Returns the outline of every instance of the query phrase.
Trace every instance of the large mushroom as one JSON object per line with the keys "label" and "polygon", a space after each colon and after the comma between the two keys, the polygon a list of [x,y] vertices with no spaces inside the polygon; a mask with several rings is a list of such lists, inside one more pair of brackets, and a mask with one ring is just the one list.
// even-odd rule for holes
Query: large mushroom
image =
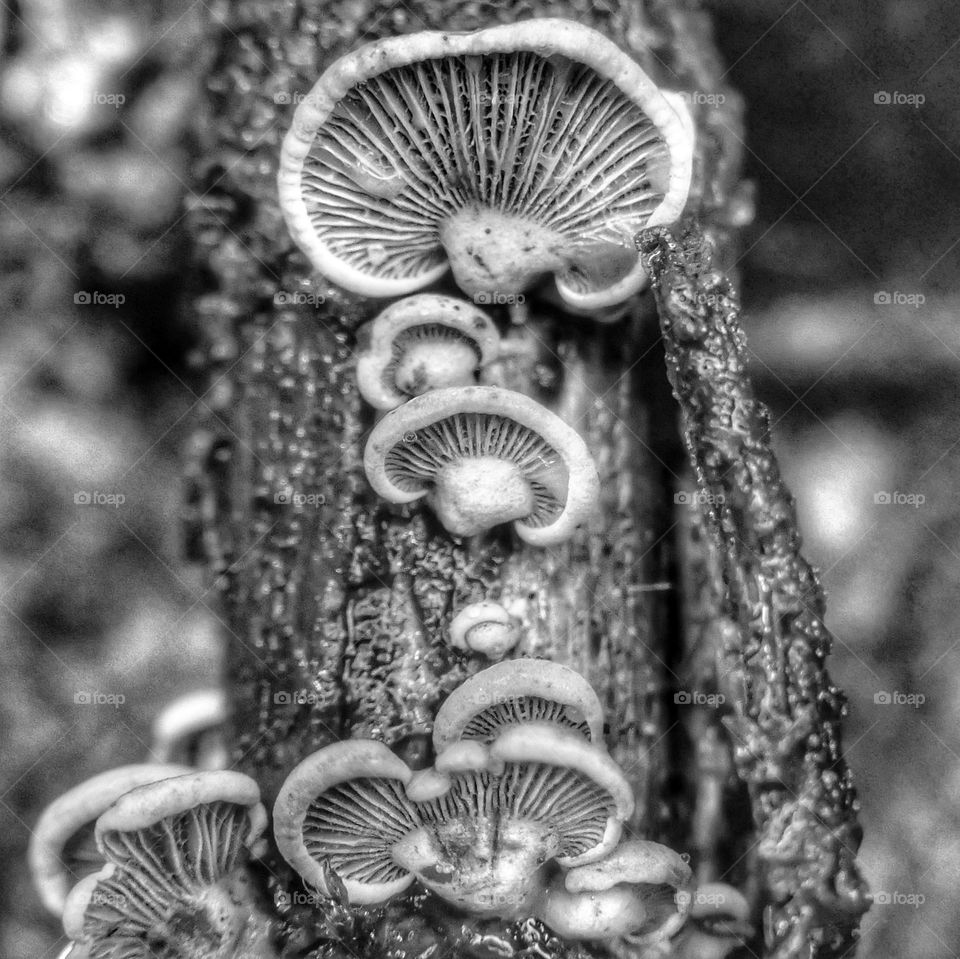
{"label": "large mushroom", "polygon": [[599,492],[599,478],[592,458],[582,438],[563,421],[526,395],[492,386],[475,386],[436,390],[416,398],[384,416],[371,433],[364,455],[365,472],[376,493],[392,503],[408,503],[425,497],[446,529],[456,536],[472,536],[512,520],[519,537],[536,546],[556,545],[568,539],[596,508]]}
{"label": "large mushroom", "polygon": [[358,333],[357,381],[361,396],[376,409],[393,409],[413,397],[438,388],[475,384],[477,371],[497,359],[500,337],[495,325],[485,313],[466,301],[437,294],[419,294],[398,301],[385,309]]}
{"label": "large mushroom", "polygon": [[471,740],[489,743],[505,728],[527,722],[550,722],[578,732],[594,744],[603,745],[604,722],[602,706],[593,688],[579,673],[567,666],[549,661],[523,658],[498,663],[472,676],[454,690],[439,709],[434,723],[433,742],[438,754],[458,741]]}
{"label": "large mushroom", "polygon": [[320,274],[366,296],[400,296],[432,284],[450,267],[459,286],[479,303],[520,294],[544,275],[554,273],[562,300],[575,307],[593,309],[621,302],[641,288],[646,279],[632,240],[642,228],[672,222],[680,215],[690,187],[694,134],[686,108],[677,97],[664,95],[634,61],[603,34],[569,20],[539,18],[469,33],[427,32],[380,40],[361,47],[331,64],[300,104],[282,147],[279,180],[281,208],[293,236]]}
{"label": "large mushroom", "polygon": [[690,905],[691,869],[678,854],[664,845],[642,840],[627,840],[601,860],[573,868],[557,877],[548,889],[540,906],[539,915],[555,932],[568,939],[585,940],[606,940],[628,937],[633,941],[646,943],[668,938],[678,931],[685,921]]}
{"label": "large mushroom", "polygon": [[68,892],[77,881],[103,865],[103,858],[93,841],[93,826],[98,817],[124,794],[139,786],[191,772],[189,767],[170,764],[150,763],[123,766],[103,772],[70,789],[44,809],[33,829],[27,857],[33,883],[44,906],[57,917],[62,915]]}
{"label": "large mushroom", "polygon": [[322,884],[322,863],[328,859],[355,904],[383,901],[417,880],[443,899],[474,915],[519,916],[534,910],[546,888],[551,861],[565,868],[603,857],[614,847],[633,808],[633,798],[624,776],[603,749],[591,745],[579,734],[550,725],[533,724],[506,729],[489,747],[476,742],[456,743],[437,757],[435,770],[414,774],[381,744],[367,741],[337,743],[308,757],[291,774],[281,790],[273,816],[280,854],[310,883]]}
{"label": "large mushroom", "polygon": [[267,818],[254,780],[232,771],[204,771],[144,785],[125,794],[96,820],[96,839],[107,865],[77,884],[68,897],[63,916],[64,931],[75,941],[74,954],[88,959],[128,959],[133,956],[177,956],[183,959],[265,959],[275,955],[269,918],[260,904],[245,867],[247,857],[259,848]]}

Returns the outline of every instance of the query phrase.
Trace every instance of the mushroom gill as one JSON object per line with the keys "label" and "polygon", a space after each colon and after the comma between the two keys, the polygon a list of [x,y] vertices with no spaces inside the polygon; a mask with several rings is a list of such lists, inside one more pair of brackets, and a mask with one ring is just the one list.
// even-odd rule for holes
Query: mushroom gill
{"label": "mushroom gill", "polygon": [[690,185],[693,134],[680,104],[664,96],[631,58],[600,33],[571,21],[542,18],[465,34],[421,33],[369,43],[331,65],[301,104],[283,147],[279,182],[281,205],[293,235],[322,274],[356,292],[374,296],[402,295],[432,283],[449,267],[467,295],[519,294],[549,272],[556,275],[560,296],[573,306],[596,308],[624,301],[646,281],[631,239],[641,228],[673,221],[681,212]]}

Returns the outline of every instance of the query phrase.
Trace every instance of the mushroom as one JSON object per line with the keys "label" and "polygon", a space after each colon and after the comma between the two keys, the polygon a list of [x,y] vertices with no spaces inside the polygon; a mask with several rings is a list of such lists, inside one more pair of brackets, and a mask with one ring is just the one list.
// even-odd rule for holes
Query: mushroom
{"label": "mushroom", "polygon": [[500,659],[517,644],[520,634],[520,624],[504,607],[497,603],[489,601],[482,601],[466,605],[452,620],[449,629],[450,644],[456,648],[481,653],[490,659]]}
{"label": "mushroom", "polygon": [[498,355],[500,337],[495,325],[485,313],[466,301],[436,294],[420,294],[397,301],[380,314],[358,334],[357,382],[361,395],[376,409],[391,410],[414,396],[440,388],[475,384],[477,370],[494,361]]}
{"label": "mushroom", "polygon": [[168,704],[158,715],[153,723],[151,753],[160,762],[181,761],[201,769],[221,769],[227,766],[227,758],[223,730],[229,716],[229,709],[224,689],[210,688],[187,693]]}
{"label": "mushroom", "polygon": [[506,730],[491,744],[457,743],[438,757],[435,770],[414,774],[382,744],[369,741],[342,742],[322,749],[300,764],[282,786],[273,817],[280,853],[310,883],[317,885],[326,859],[338,874],[352,903],[378,903],[405,889],[415,878],[440,897],[475,915],[514,917],[533,907],[544,894],[549,861],[564,867],[601,858],[618,842],[623,823],[633,811],[633,798],[623,774],[607,754],[572,731],[536,724]]}
{"label": "mushroom", "polygon": [[96,821],[96,839],[107,865],[75,886],[68,897],[63,916],[64,929],[84,955],[121,959],[134,955],[176,955],[185,959],[264,959],[277,954],[272,946],[269,918],[261,907],[245,867],[248,855],[260,849],[267,818],[254,780],[233,771],[201,771],[138,787],[123,795]]}
{"label": "mushroom", "polygon": [[102,857],[92,845],[92,826],[96,819],[122,795],[139,786],[190,772],[189,767],[154,763],[122,766],[102,773],[74,787],[51,803],[41,814],[33,830],[27,856],[32,880],[41,901],[50,912],[59,917],[62,913],[68,892],[77,879],[89,872],[92,864],[98,869],[103,863]]}
{"label": "mushroom", "polygon": [[582,676],[570,667],[545,660],[515,659],[491,666],[468,679],[453,691],[440,708],[435,719],[433,737],[434,747],[438,754],[460,740],[492,741],[504,728],[527,722],[551,722],[579,733],[594,744],[602,744],[604,725],[602,705],[594,690]]}
{"label": "mushroom", "polygon": [[574,307],[595,309],[624,301],[646,281],[632,238],[642,228],[674,222],[683,210],[692,177],[693,129],[686,106],[676,97],[667,97],[626,53],[597,31],[565,19],[537,18],[469,33],[425,32],[370,42],[331,64],[298,106],[282,148],[279,177],[280,206],[292,235],[320,273],[356,293],[383,297],[404,295],[437,281],[450,266],[458,286],[479,303],[520,294],[548,273],[555,274],[560,297]]}
{"label": "mushroom", "polygon": [[731,951],[752,937],[753,929],[750,923],[751,909],[745,897],[738,890],[724,883],[705,883],[700,885],[692,896],[690,908],[690,921],[676,941],[675,952],[678,959],[724,959]]}
{"label": "mushroom", "polygon": [[578,940],[607,940],[624,937],[635,943],[647,943],[671,937],[685,922],[690,900],[691,869],[679,855],[665,846],[649,841],[627,840],[603,859],[573,868],[553,880],[539,907],[538,914],[560,937]]}
{"label": "mushroom", "polygon": [[455,536],[472,536],[511,520],[520,538],[536,546],[556,545],[568,539],[595,509],[599,492],[599,478],[592,457],[580,436],[556,416],[524,394],[491,386],[473,386],[437,390],[414,399],[384,416],[371,433],[364,453],[365,474],[376,492],[391,503],[408,503],[425,497],[446,529]]}
{"label": "mushroom", "polygon": [[416,826],[416,810],[403,789],[413,777],[411,769],[380,742],[353,739],[324,747],[304,759],[289,775],[281,787],[274,809],[274,832],[280,854],[310,884],[328,892],[323,866],[325,856],[342,881],[352,904],[366,904],[384,901],[408,887],[415,877],[392,861],[389,847]]}

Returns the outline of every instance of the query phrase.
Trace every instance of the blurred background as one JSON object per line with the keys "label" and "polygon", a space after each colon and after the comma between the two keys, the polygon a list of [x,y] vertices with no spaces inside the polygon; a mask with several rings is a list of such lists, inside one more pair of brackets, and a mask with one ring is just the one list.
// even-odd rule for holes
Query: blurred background
{"label": "blurred background", "polygon": [[[876,0],[869,8],[833,0],[726,0],[713,6],[719,44],[748,106],[748,174],[758,186],[758,216],[745,235],[742,289],[754,376],[772,411],[777,452],[798,501],[807,555],[822,571],[836,643],[831,671],[851,700],[845,743],[864,806],[863,864],[878,901],[864,923],[863,957],[936,959],[959,954],[960,918],[954,906],[960,871],[960,518],[960,328],[955,277],[960,258],[960,10],[921,0]],[[0,954],[15,959],[55,956],[58,927],[45,916],[20,864],[29,830],[43,804],[88,775],[145,756],[150,718],[175,694],[212,683],[218,671],[216,604],[197,569],[183,562],[179,526],[182,453],[206,398],[192,359],[198,336],[183,308],[186,243],[182,225],[201,66],[197,43],[203,4],[181,0],[0,0],[0,565],[0,897]]]}

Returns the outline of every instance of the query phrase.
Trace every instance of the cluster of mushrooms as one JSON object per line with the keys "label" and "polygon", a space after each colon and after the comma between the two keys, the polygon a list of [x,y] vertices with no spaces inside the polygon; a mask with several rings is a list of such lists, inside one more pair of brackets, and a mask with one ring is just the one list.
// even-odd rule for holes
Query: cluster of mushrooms
{"label": "cluster of mushrooms", "polygon": [[[572,22],[545,18],[469,33],[419,33],[371,43],[333,63],[298,107],[280,159],[280,208],[294,237],[320,275],[358,294],[396,299],[358,335],[357,380],[360,393],[381,415],[365,448],[364,467],[374,491],[393,504],[425,499],[450,535],[467,538],[510,522],[522,541],[542,548],[566,541],[596,507],[600,484],[592,456],[577,431],[539,403],[486,377],[503,347],[497,325],[476,303],[518,298],[554,277],[546,297],[567,312],[604,319],[643,287],[646,278],[632,242],[639,229],[677,219],[691,187],[693,124],[682,100],[658,89],[629,56],[600,34]],[[285,779],[272,813],[277,850],[308,887],[357,907],[380,905],[414,888],[471,917],[540,921],[563,938],[636,947],[672,940],[674,955],[722,956],[737,940],[685,922],[722,900],[727,919],[743,922],[749,915],[743,896],[726,886],[696,891],[686,859],[664,845],[625,835],[635,804],[627,779],[606,750],[602,706],[584,677],[561,664],[524,658],[503,660],[471,677],[450,695],[434,718],[432,768],[413,770],[382,742],[354,739],[331,744],[305,758]],[[115,769],[73,789],[46,809],[35,830],[30,867],[44,903],[64,921],[70,959],[123,959],[151,955],[236,959],[278,956],[276,917],[251,864],[264,855],[268,817],[253,779],[226,769],[224,696],[203,692],[177,705],[157,722],[153,763]],[[489,599],[460,609],[450,625],[451,644],[501,661],[518,642],[519,622]],[[466,299],[423,290],[449,271]]]}
{"label": "cluster of mushrooms", "polygon": [[[672,939],[675,956],[724,956],[739,940],[750,912],[742,894],[720,883],[695,887],[686,859],[664,845],[624,835],[635,804],[627,780],[604,746],[604,716],[600,701],[585,679],[569,667],[541,660],[517,659],[496,663],[467,680],[444,701],[434,721],[434,766],[414,771],[381,742],[355,739],[330,744],[305,758],[286,778],[272,811],[275,846],[309,889],[331,899],[340,889],[352,907],[383,904],[417,884],[465,915],[506,920],[537,918],[563,939],[650,946]],[[206,691],[175,702],[155,723],[153,753],[166,761],[115,768],[75,787],[48,807],[37,822],[30,851],[31,871],[40,896],[72,940],[62,959],[115,959],[173,955],[198,959],[263,959],[279,955],[278,922],[250,863],[265,855],[268,817],[252,778],[223,768],[226,707],[222,693]]]}

